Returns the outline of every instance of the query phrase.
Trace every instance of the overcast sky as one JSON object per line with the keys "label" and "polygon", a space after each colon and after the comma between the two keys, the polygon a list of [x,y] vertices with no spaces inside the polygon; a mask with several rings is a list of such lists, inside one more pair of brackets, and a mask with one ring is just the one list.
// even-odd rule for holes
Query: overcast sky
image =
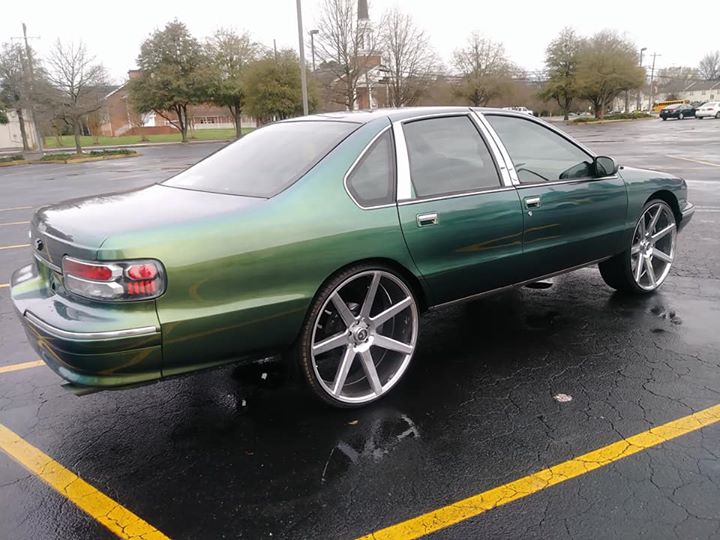
{"label": "overcast sky", "polygon": [[[656,67],[679,65],[696,66],[705,53],[720,48],[718,2],[703,0],[693,3],[690,8],[660,9],[661,3],[608,0],[601,2],[579,2],[575,0],[537,1],[425,0],[370,0],[370,19],[377,21],[384,10],[396,6],[413,14],[418,25],[427,30],[439,55],[448,64],[455,49],[462,46],[470,32],[477,31],[492,39],[503,43],[511,60],[523,68],[533,70],[542,68],[545,46],[565,26],[571,26],[584,36],[609,27],[623,33],[640,47],[647,47],[646,55],[658,52]],[[0,42],[22,35],[21,23],[25,21],[33,38],[32,45],[44,55],[56,40],[83,40],[91,52],[105,65],[115,82],[124,80],[127,70],[133,67],[142,41],[155,29],[176,17],[186,23],[195,37],[204,38],[220,27],[248,30],[255,40],[270,46],[275,38],[279,47],[297,47],[297,31],[294,0],[206,0],[190,2],[186,0],[130,0],[107,2],[36,0],[32,2],[6,1],[0,12]],[[321,0],[302,0],[305,31],[311,29],[317,19]],[[674,17],[679,11],[683,13],[684,21]]]}

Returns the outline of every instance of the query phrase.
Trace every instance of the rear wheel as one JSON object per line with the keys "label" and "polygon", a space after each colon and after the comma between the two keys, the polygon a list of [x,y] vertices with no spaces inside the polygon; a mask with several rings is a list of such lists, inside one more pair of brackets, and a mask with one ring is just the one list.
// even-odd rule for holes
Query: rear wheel
{"label": "rear wheel", "polygon": [[639,294],[646,294],[656,291],[667,277],[674,259],[677,229],[675,217],[669,205],[661,200],[654,199],[647,203],[635,227],[630,247],[622,253],[599,264],[601,275],[606,283],[617,290]]}
{"label": "rear wheel", "polygon": [[679,113],[678,119],[681,120],[685,119],[684,118],[684,114],[683,113]]}
{"label": "rear wheel", "polygon": [[297,345],[297,356],[301,369],[310,388],[317,397],[333,406],[347,408],[363,406],[384,396],[395,386],[407,369],[413,356],[417,342],[419,314],[416,301],[412,291],[402,278],[391,269],[383,266],[363,264],[349,268],[331,279],[319,292],[310,310]]}
{"label": "rear wheel", "polygon": [[715,118],[718,119],[720,119],[720,112],[719,112],[715,114]]}

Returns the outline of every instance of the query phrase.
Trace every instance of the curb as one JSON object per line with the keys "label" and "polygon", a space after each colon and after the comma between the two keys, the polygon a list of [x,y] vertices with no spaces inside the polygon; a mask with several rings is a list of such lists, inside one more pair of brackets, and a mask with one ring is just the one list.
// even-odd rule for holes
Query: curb
{"label": "curb", "polygon": [[127,154],[103,156],[91,156],[76,158],[72,158],[61,160],[49,160],[41,161],[43,160],[33,161],[26,161],[25,163],[44,165],[61,164],[73,164],[97,161],[131,158],[141,156],[142,154],[138,152],[131,154]]}

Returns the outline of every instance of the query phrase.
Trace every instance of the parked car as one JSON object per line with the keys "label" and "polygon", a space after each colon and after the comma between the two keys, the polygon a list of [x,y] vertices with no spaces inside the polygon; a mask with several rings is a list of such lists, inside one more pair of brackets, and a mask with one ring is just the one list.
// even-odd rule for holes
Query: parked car
{"label": "parked car", "polygon": [[504,107],[503,110],[514,111],[530,115],[531,116],[535,116],[535,112],[523,106],[513,106],[511,107]]}
{"label": "parked car", "polygon": [[696,118],[701,119],[708,117],[712,117],[720,119],[720,102],[707,102],[697,108],[695,112]]}
{"label": "parked car", "polygon": [[329,114],[292,119],[260,128],[170,179],[141,189],[74,200],[37,210],[30,225],[33,263],[16,271],[11,280],[11,297],[29,340],[46,364],[75,388],[107,388],[149,382],[231,362],[278,354],[297,365],[308,387],[323,401],[339,407],[363,406],[387,394],[403,376],[416,352],[422,312],[596,264],[608,286],[627,293],[650,294],[665,282],[676,255],[676,234],[694,215],[685,181],[671,174],[620,166],[610,157],[599,156],[548,123],[515,111],[446,107]]}
{"label": "parked car", "polygon": [[676,118],[680,120],[689,117],[695,117],[696,111],[694,107],[690,105],[686,104],[673,104],[664,108],[660,111],[659,115],[662,120],[666,120],[669,118]]}

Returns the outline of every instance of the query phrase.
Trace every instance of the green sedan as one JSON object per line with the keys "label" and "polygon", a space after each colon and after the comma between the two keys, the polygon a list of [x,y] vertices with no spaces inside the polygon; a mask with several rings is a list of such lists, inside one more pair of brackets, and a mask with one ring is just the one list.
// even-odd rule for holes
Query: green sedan
{"label": "green sedan", "polygon": [[418,108],[309,116],[266,126],[228,146],[172,178],[143,189],[75,200],[41,209],[34,215],[30,233],[34,262],[12,275],[11,296],[29,339],[41,358],[76,390],[136,385],[228,363],[279,355],[297,364],[311,392],[327,403],[341,407],[363,406],[387,394],[406,373],[418,344],[419,318],[424,311],[598,263],[605,283],[621,292],[651,294],[667,279],[675,256],[677,232],[693,217],[685,180],[665,173],[618,166],[613,159],[596,155],[551,125],[524,114],[507,110],[459,108]]}

